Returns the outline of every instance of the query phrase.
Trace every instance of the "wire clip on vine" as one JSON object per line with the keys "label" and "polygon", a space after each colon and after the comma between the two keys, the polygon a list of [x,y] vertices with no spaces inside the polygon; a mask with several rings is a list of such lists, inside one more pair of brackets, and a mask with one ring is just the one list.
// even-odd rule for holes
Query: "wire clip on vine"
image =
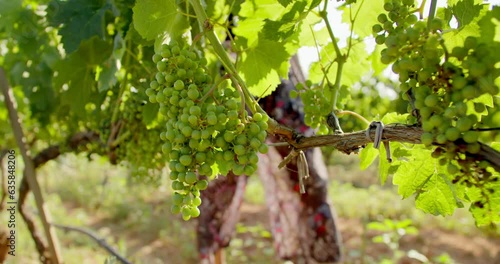
{"label": "wire clip on vine", "polygon": [[374,147],[378,149],[380,145],[380,142],[383,142],[386,152],[386,157],[389,163],[391,163],[392,159],[390,151],[390,145],[388,141],[382,141],[382,137],[384,126],[384,124],[380,121],[375,121],[371,123],[366,131],[366,137],[370,140],[372,140],[370,136],[370,132],[372,128],[375,128],[375,136],[373,140]]}

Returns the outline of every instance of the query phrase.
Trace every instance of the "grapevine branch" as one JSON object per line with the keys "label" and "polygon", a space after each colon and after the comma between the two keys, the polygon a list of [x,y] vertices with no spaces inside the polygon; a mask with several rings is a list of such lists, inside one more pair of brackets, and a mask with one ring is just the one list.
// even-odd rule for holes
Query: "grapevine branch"
{"label": "grapevine branch", "polygon": [[[283,136],[283,140],[297,150],[304,150],[309,148],[331,146],[342,152],[348,154],[359,151],[363,147],[373,142],[366,137],[366,131],[358,131],[356,132],[332,135],[325,135],[306,137],[295,133],[290,140],[290,136],[287,132]],[[396,124],[394,125],[388,125],[384,127],[382,138],[382,142],[399,142],[415,144],[421,144],[421,137],[423,130],[419,127]],[[496,171],[500,172],[500,152],[483,143],[479,143],[481,147],[478,153],[467,153],[467,155],[476,159],[488,161]],[[459,147],[466,144],[465,142],[457,141],[454,143]],[[375,138],[375,129],[370,132],[370,138]],[[281,135],[280,131],[276,131],[275,135]],[[436,142],[434,146],[440,146]]]}
{"label": "grapevine branch", "polygon": [[[331,101],[332,105],[332,109],[335,110],[339,91],[340,91],[341,79],[342,75],[343,67],[346,61],[346,56],[343,55],[339,47],[328,18],[327,7],[328,1],[325,1],[324,8],[320,13],[320,17],[324,20],[326,27],[332,41],[332,44],[334,47],[336,55],[336,60],[338,65],[337,70],[335,82],[333,86],[327,78],[328,87],[332,90],[332,97]],[[329,66],[325,73],[324,72],[326,78],[328,72]]]}

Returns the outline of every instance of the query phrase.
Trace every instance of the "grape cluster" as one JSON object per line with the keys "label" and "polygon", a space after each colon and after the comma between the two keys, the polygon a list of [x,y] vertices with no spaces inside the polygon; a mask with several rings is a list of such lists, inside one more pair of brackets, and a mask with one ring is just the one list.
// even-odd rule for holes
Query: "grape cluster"
{"label": "grape cluster", "polygon": [[202,201],[199,199],[200,191],[208,187],[207,179],[217,172],[225,176],[231,170],[236,175],[251,175],[257,170],[258,152],[266,153],[268,149],[264,142],[267,135],[267,114],[255,113],[251,118],[242,106],[240,94],[237,90],[228,87],[222,88],[213,85],[212,79],[206,72],[206,60],[198,55],[193,48],[173,41],[170,45],[164,44],[159,51],[153,56],[153,60],[157,65],[158,72],[146,92],[151,102],[160,104],[160,113],[167,120],[164,129],[160,136],[163,141],[162,152],[169,159],[170,177],[174,191],[174,204],[171,209],[173,213],[182,213],[182,217],[186,220],[199,215],[198,207]]}
{"label": "grape cluster", "polygon": [[158,180],[158,176],[161,170],[165,166],[167,159],[161,153],[161,145],[160,134],[161,132],[159,128],[148,128],[143,121],[143,111],[146,104],[147,97],[143,91],[127,91],[123,96],[119,121],[120,132],[115,140],[123,142],[118,144],[115,150],[117,160],[128,167],[133,177],[142,181],[149,180],[153,181]]}
{"label": "grape cluster", "polygon": [[304,114],[305,112],[304,120],[305,124],[312,128],[319,128],[318,134],[327,134],[329,130],[326,120],[327,115],[331,112],[331,108],[326,106],[330,105],[329,100],[325,96],[325,89],[322,87],[314,84],[309,80],[304,84],[300,83],[296,85],[296,90],[290,90],[290,98],[296,98],[300,94],[304,107]]}
{"label": "grape cluster", "polygon": [[[393,63],[392,68],[393,72],[399,75],[400,85],[404,97],[412,103],[424,132],[421,138],[423,144],[429,146],[436,143],[444,147],[444,151],[438,151],[443,165],[454,159],[461,165],[465,158],[462,152],[478,153],[481,148],[478,142],[479,134],[477,129],[481,124],[481,113],[492,114],[495,109],[485,106],[479,98],[484,95],[496,95],[500,91],[493,81],[498,77],[499,72],[494,65],[499,62],[492,55],[496,50],[474,37],[467,37],[462,46],[455,47],[449,52],[444,45],[441,35],[444,23],[436,17],[429,22],[419,21],[415,15],[410,13],[414,4],[414,0],[394,0],[385,2],[384,8],[388,13],[378,15],[379,24],[374,25],[372,29],[377,43],[386,46],[381,53],[381,61],[386,64]],[[450,173],[456,173],[459,169],[451,163],[447,167]],[[466,149],[458,148],[456,142],[466,142]]]}

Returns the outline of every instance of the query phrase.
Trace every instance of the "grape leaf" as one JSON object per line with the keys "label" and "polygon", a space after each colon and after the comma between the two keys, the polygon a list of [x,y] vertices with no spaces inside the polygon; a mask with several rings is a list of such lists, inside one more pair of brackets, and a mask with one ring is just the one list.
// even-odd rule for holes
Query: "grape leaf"
{"label": "grape leaf", "polygon": [[[299,38],[301,47],[308,46],[322,46],[327,44],[330,40],[330,38],[326,27],[322,27],[322,28],[317,30],[313,29],[313,26],[318,23],[319,20],[307,19],[303,21],[300,27]],[[310,14],[309,17],[314,16]]]}
{"label": "grape leaf", "polygon": [[52,4],[54,13],[51,17],[50,21],[53,26],[57,26],[62,25],[58,33],[61,35],[61,41],[67,53],[71,53],[75,51],[83,40],[88,39],[94,36],[104,39],[106,34],[105,25],[105,19],[107,14],[113,12],[113,6],[109,0],[74,0],[64,1],[54,0]]}
{"label": "grape leaf", "polygon": [[134,26],[138,33],[144,38],[148,40],[153,40],[162,34],[166,33],[175,38],[181,35],[190,27],[186,17],[178,12],[176,2],[175,0],[137,0],[136,4],[133,9],[134,14],[133,15]]}
{"label": "grape leaf", "polygon": [[[370,69],[370,60],[365,49],[365,44],[362,42],[353,43],[349,56],[343,66],[341,84],[350,87],[361,79],[361,77],[367,73]],[[330,43],[322,49],[320,53],[321,60],[310,65],[309,78],[312,82],[321,82],[324,76],[322,68],[326,68],[332,65],[329,69],[327,76],[332,83],[336,78],[337,70],[336,56],[336,54],[332,43]],[[342,54],[346,54],[348,50],[348,47],[341,49]],[[344,98],[338,98],[338,100],[342,100]]]}
{"label": "grape leaf", "polygon": [[287,7],[290,3],[292,3],[293,0],[277,0],[283,7]]}
{"label": "grape leaf", "polygon": [[98,90],[99,92],[106,91],[116,84],[117,83],[117,79],[115,75],[118,69],[117,68],[117,61],[113,59],[109,59],[101,65],[99,66],[102,69],[98,76]]}
{"label": "grape leaf", "polygon": [[18,19],[19,13],[22,9],[22,1],[20,0],[0,0],[0,31],[13,27],[15,23]]}
{"label": "grape leaf", "polygon": [[452,215],[456,207],[463,206],[458,198],[456,185],[449,184],[448,176],[442,173],[434,173],[428,180],[417,195],[416,200],[416,207],[423,210],[424,212],[433,214],[434,215]]}
{"label": "grape leaf", "polygon": [[[477,187],[473,187],[467,188],[466,193],[472,204],[469,209],[475,219],[478,226],[485,226],[500,223],[500,181],[490,182],[483,186],[483,191]],[[497,172],[492,176],[496,177],[500,177]],[[487,191],[489,190],[493,190],[493,192]]]}
{"label": "grape leaf", "polygon": [[487,42],[492,40],[496,42],[500,42],[500,6],[495,6],[490,10],[478,21],[481,31],[481,39]]}
{"label": "grape leaf", "polygon": [[407,198],[417,191],[427,182],[430,177],[436,173],[436,161],[430,157],[430,151],[426,150],[422,150],[412,154],[415,154],[406,158],[409,160],[402,161],[400,166],[396,173],[394,174],[393,183],[398,186],[398,192],[403,198]]}
{"label": "grape leaf", "polygon": [[[60,89],[61,93],[61,106],[68,105],[75,114],[81,116],[85,113],[85,104],[89,101],[95,85],[95,77],[94,68],[98,65],[102,63],[111,56],[112,50],[112,45],[108,42],[101,40],[96,36],[88,40],[83,41],[77,51],[71,54],[63,60],[56,63],[53,70],[58,73],[53,79],[53,84],[56,89]],[[67,84],[67,89],[62,88]]]}
{"label": "grape leaf", "polygon": [[307,16],[308,12],[304,12],[307,2],[299,1],[294,4],[291,9],[286,12],[278,21],[268,20],[270,19],[265,19],[265,23],[263,27],[263,33],[264,37],[270,40],[277,41],[284,41],[294,33],[300,26],[300,22]]}
{"label": "grape leaf", "polygon": [[452,1],[448,1],[448,5],[450,6],[453,16],[457,19],[459,28],[467,25],[473,21],[480,13],[483,7],[483,0],[454,0]]}
{"label": "grape leaf", "polygon": [[437,160],[431,158],[431,151],[426,149],[420,149],[417,151],[412,151],[410,156],[406,157],[406,160],[402,160],[393,178],[393,183],[398,186],[398,192],[404,199],[415,193],[417,194],[416,198],[416,204],[417,208],[421,209],[425,212],[437,215],[451,215],[456,207],[461,204],[460,200],[463,196],[463,188],[456,185],[451,184],[450,180],[451,176],[446,175],[444,168],[439,165]]}
{"label": "grape leaf", "polygon": [[147,102],[145,106],[144,104],[142,115],[143,119],[142,120],[146,126],[148,126],[155,120],[158,115],[159,108],[159,104],[155,104]]}
{"label": "grape leaf", "polygon": [[[392,173],[393,172],[389,169],[395,164],[390,163],[387,159],[386,152],[386,150],[383,144],[381,143],[379,147],[379,168],[378,166],[379,172],[379,179],[381,184],[385,184],[386,181],[390,173]],[[398,147],[395,146],[400,144],[401,143],[394,142],[390,142],[391,150],[391,156],[393,151]]]}
{"label": "grape leaf", "polygon": [[360,151],[360,168],[363,170],[367,169],[375,160],[379,155],[379,153],[375,148],[374,149],[372,144],[368,145]]}
{"label": "grape leaf", "polygon": [[474,103],[481,103],[485,105],[493,108],[493,96],[489,94],[482,94],[482,95],[467,102],[466,103],[468,107],[467,108],[467,115],[471,114],[476,116],[480,122],[482,120],[482,116],[484,116],[488,115],[488,110],[486,109],[481,112],[478,112],[475,110]]}
{"label": "grape leaf", "polygon": [[[478,25],[478,21],[488,13],[488,5],[482,5],[480,11],[478,15],[474,17],[474,19],[467,24],[463,26],[453,30],[449,30],[443,33],[443,38],[445,42],[447,49],[451,50],[457,46],[463,46],[464,41],[468,36],[481,37],[482,33],[481,35],[482,28]],[[490,37],[492,36],[487,36]]]}
{"label": "grape leaf", "polygon": [[271,93],[281,81],[281,77],[288,77],[286,76],[289,66],[289,60],[291,56],[286,50],[283,44],[263,39],[259,39],[258,44],[242,53],[242,60],[238,69],[242,76],[245,80],[248,87],[252,93],[257,96],[265,96]]}
{"label": "grape leaf", "polygon": [[238,15],[242,20],[238,22],[238,26],[233,29],[233,31],[237,36],[244,37],[247,41],[247,46],[255,46],[258,41],[260,34],[256,34],[261,31],[266,19],[276,21],[280,18],[282,14],[286,9],[280,4],[274,0],[258,0],[254,1],[246,1],[241,4],[241,8]]}
{"label": "grape leaf", "polygon": [[377,19],[378,15],[385,12],[383,8],[384,4],[384,0],[362,0],[352,4],[343,6],[342,21],[345,23],[351,24],[350,21],[355,19],[355,22],[351,25],[354,32],[361,38],[367,37],[372,35],[372,26],[377,23],[378,23]]}

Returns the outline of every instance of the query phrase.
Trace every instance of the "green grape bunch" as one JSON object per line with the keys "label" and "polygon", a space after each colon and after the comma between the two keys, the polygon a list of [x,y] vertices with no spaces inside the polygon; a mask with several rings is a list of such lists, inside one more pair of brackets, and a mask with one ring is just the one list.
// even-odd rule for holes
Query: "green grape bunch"
{"label": "green grape bunch", "polygon": [[[143,121],[143,112],[148,98],[143,91],[127,91],[122,98],[121,110],[119,120],[119,124],[120,132],[115,140],[117,145],[115,151],[117,161],[127,166],[130,169],[132,177],[143,181],[148,179],[153,181],[157,180],[159,175],[168,160],[161,153],[161,141],[160,137],[161,130],[157,127],[149,129]],[[126,144],[120,143],[126,141]]]}
{"label": "green grape bunch", "polygon": [[[415,10],[413,0],[394,0],[385,2],[384,9],[388,12],[378,15],[378,23],[372,27],[376,43],[385,47],[381,52],[381,61],[386,64],[392,63],[392,71],[399,75],[400,87],[404,98],[412,104],[419,118],[419,122],[424,132],[421,137],[422,143],[428,146],[439,144],[440,149],[436,153],[436,157],[440,157],[442,165],[450,163],[447,171],[453,175],[460,172],[456,164],[460,165],[465,175],[477,170],[480,161],[472,160],[466,157],[465,153],[477,154],[481,148],[478,142],[480,136],[478,130],[485,125],[496,125],[483,122],[484,117],[496,115],[499,111],[494,107],[485,105],[484,98],[491,98],[499,93],[499,89],[493,81],[499,77],[499,71],[495,66],[499,61],[498,56],[492,56],[499,51],[490,44],[481,42],[479,38],[471,36],[466,37],[462,45],[455,47],[451,50],[447,50],[443,38],[443,21],[438,18],[433,18],[429,21],[419,20],[411,10]],[[466,147],[459,148],[463,143]],[[493,141],[491,137],[487,141]],[[481,173],[485,174],[484,168]]]}
{"label": "green grape bunch", "polygon": [[314,84],[308,79],[305,84],[300,83],[296,85],[296,90],[290,90],[290,98],[297,98],[299,93],[304,107],[304,120],[305,124],[314,129],[318,128],[318,134],[326,134],[329,132],[329,128],[327,120],[328,116],[331,112],[331,108],[323,106],[330,105],[330,104],[323,91],[325,91],[321,85]]}
{"label": "green grape bunch", "polygon": [[152,57],[157,66],[158,71],[146,92],[150,102],[160,104],[160,114],[164,116],[166,120],[164,130],[160,135],[162,142],[162,154],[169,159],[170,178],[172,182],[172,187],[175,192],[172,212],[181,213],[184,220],[199,216],[200,191],[208,187],[208,180],[216,174],[226,175],[231,171],[236,175],[251,175],[257,170],[258,152],[266,154],[268,146],[264,143],[267,136],[267,114],[258,113],[250,117],[242,106],[240,94],[236,89],[218,87],[206,71],[207,60],[200,56],[193,47],[183,44],[173,42],[169,44],[163,44],[158,52]]}

